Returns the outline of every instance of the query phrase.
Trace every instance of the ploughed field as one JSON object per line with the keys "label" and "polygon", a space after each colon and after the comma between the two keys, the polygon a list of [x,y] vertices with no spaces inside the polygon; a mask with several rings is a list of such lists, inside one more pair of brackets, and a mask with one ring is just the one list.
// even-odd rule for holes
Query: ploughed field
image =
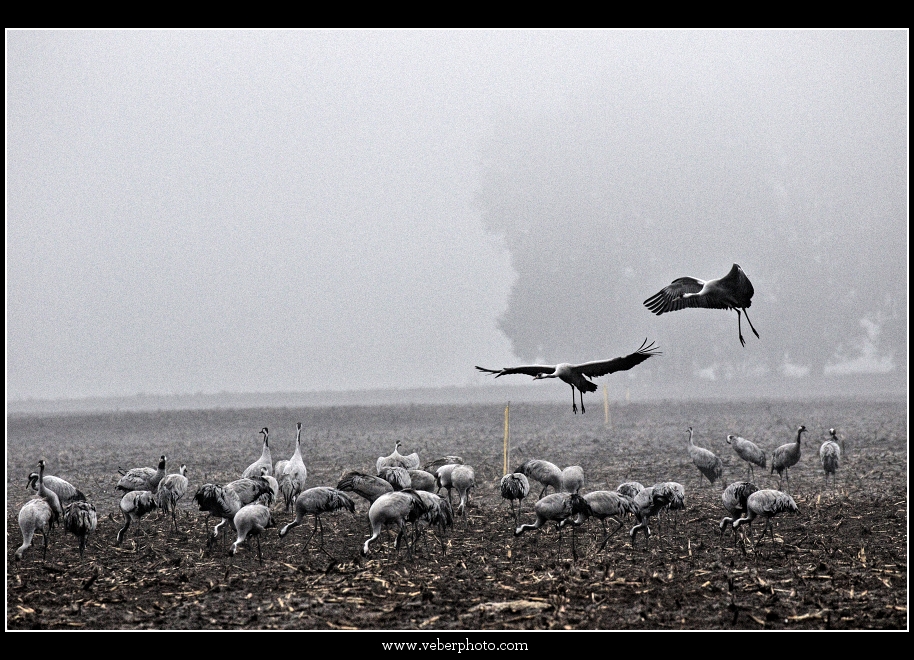
{"label": "ploughed field", "polygon": [[[632,546],[629,519],[599,552],[602,530],[596,518],[559,534],[553,523],[515,537],[513,513],[497,489],[503,470],[505,406],[388,406],[209,410],[8,417],[7,443],[7,630],[271,629],[444,631],[555,630],[907,629],[907,409],[904,401],[668,402],[611,406],[608,421],[596,400],[584,415],[571,413],[565,400],[555,404],[512,404],[509,411],[510,471],[529,457],[584,467],[586,491],[614,488],[623,481],[676,481],[685,485],[685,509],[650,525],[655,535]],[[411,552],[394,548],[395,532],[384,533],[364,558],[359,550],[369,535],[366,501],[356,496],[356,512],[323,515],[323,548],[310,519],[281,540],[277,531],[294,518],[279,503],[272,509],[276,525],[261,536],[262,564],[258,561],[256,540],[248,541],[232,559],[225,553],[235,534],[207,549],[207,538],[217,521],[198,511],[191,499],[201,483],[229,483],[261,455],[261,427],[269,427],[273,462],[292,456],[297,421],[303,423],[302,452],[308,471],[307,486],[334,486],[346,469],[374,473],[376,458],[390,454],[399,439],[401,454],[418,453],[423,464],[444,455],[458,455],[475,468],[477,485],[466,513],[445,535],[429,530]],[[800,511],[773,519],[774,538],[766,536],[756,550],[719,533],[723,484],[746,477],[745,464],[724,440],[730,432],[754,441],[768,453],[794,439],[797,425],[806,425],[800,463],[790,470],[790,491]],[[81,560],[76,538],[54,528],[44,560],[40,535],[18,563],[13,556],[22,539],[16,513],[32,494],[25,482],[42,457],[49,473],[72,481],[97,508],[99,523]],[[161,453],[168,457],[168,473],[186,463],[191,487],[179,505],[179,534],[157,511],[144,517],[118,548],[114,542],[122,521],[115,492],[119,468],[155,467]],[[723,480],[712,486],[698,473],[687,452],[689,425],[695,429],[695,443],[716,453],[723,460]],[[836,486],[825,485],[817,448],[835,427],[844,449]],[[533,505],[541,487],[531,482],[531,495],[522,503],[521,522],[534,522]],[[754,482],[761,488],[787,487],[766,470],[756,468]],[[756,539],[764,525],[761,519],[752,526]]]}

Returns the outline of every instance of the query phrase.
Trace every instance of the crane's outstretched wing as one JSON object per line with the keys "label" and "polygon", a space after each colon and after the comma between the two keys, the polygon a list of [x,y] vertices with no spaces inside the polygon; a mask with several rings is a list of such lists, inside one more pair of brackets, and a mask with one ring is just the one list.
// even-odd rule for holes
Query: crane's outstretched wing
{"label": "crane's outstretched wing", "polygon": [[730,292],[735,300],[745,303],[744,307],[751,307],[751,299],[754,294],[754,288],[747,276],[738,264],[734,263],[727,275],[720,279],[720,286]]}
{"label": "crane's outstretched wing", "polygon": [[555,371],[555,365],[525,365],[508,368],[504,368],[500,370],[494,370],[476,366],[475,368],[482,372],[495,374],[496,378],[503,375],[516,374],[522,374],[534,377],[541,373],[550,374]]}
{"label": "crane's outstretched wing", "polygon": [[645,300],[643,304],[654,314],[659,315],[667,312],[676,311],[688,307],[706,307],[701,298],[690,297],[684,299],[682,294],[691,293],[698,293],[705,285],[704,281],[690,277],[682,277],[677,279],[657,293]]}
{"label": "crane's outstretched wing", "polygon": [[647,345],[647,339],[645,339],[640,348],[636,351],[628,355],[606,360],[589,362],[578,365],[576,370],[580,373],[590,378],[598,377],[620,371],[628,370],[648,359],[649,357],[662,354],[654,345],[654,341]]}

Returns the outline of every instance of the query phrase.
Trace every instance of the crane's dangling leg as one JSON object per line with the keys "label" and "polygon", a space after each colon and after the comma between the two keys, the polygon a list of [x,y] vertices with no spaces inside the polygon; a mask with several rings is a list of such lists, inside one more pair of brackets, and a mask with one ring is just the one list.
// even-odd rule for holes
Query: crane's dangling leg
{"label": "crane's dangling leg", "polygon": [[738,327],[739,339],[743,347],[745,347],[745,341],[743,336],[741,332],[741,313],[739,309],[734,308],[738,316]]}
{"label": "crane's dangling leg", "polygon": [[760,338],[758,333],[755,329],[751,322],[751,321],[748,316],[748,314],[745,308],[743,308],[742,312],[746,315],[747,321],[750,325],[750,327],[757,338]]}
{"label": "crane's dangling leg", "polygon": [[[573,406],[573,411],[576,415],[577,411],[577,405],[576,400],[575,389],[573,385],[571,385],[572,392]],[[582,403],[582,408],[583,406],[583,401]]]}
{"label": "crane's dangling leg", "polygon": [[584,404],[583,399],[583,391],[579,391],[579,394],[581,402],[581,413],[584,414],[585,412]]}

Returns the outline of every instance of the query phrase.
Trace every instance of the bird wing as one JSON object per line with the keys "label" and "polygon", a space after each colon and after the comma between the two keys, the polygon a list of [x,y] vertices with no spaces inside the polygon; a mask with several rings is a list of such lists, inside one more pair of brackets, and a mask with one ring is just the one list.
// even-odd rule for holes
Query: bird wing
{"label": "bird wing", "polygon": [[734,263],[728,274],[719,280],[719,285],[732,293],[734,299],[745,303],[744,307],[749,307],[754,293],[754,287],[739,265]]}
{"label": "bird wing", "polygon": [[692,306],[701,306],[688,303],[695,298],[682,298],[685,293],[698,293],[705,285],[705,281],[691,277],[680,277],[646,300],[642,303],[652,312],[658,315]]}
{"label": "bird wing", "polygon": [[649,357],[663,354],[658,351],[653,342],[648,345],[646,339],[640,348],[636,351],[628,355],[606,360],[594,361],[581,364],[575,366],[575,370],[585,376],[592,378],[630,369],[648,359]]}
{"label": "bird wing", "polygon": [[476,366],[475,368],[482,372],[496,374],[496,378],[503,375],[518,374],[524,374],[534,377],[542,373],[551,374],[556,370],[556,365],[523,365],[515,367],[505,368],[498,370],[494,370]]}

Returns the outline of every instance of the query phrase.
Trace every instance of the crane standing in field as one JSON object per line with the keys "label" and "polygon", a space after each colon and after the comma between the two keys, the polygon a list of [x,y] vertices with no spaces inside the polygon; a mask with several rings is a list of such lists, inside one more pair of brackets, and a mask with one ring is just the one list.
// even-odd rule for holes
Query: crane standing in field
{"label": "crane standing in field", "polygon": [[455,512],[463,518],[466,530],[468,524],[466,511],[472,489],[476,487],[475,472],[471,466],[460,464],[451,473],[451,481],[458,494],[458,504]]}
{"label": "crane standing in field", "polygon": [[832,478],[832,485],[836,487],[836,473],[838,469],[841,457],[841,448],[837,441],[836,429],[832,428],[829,431],[830,437],[820,445],[819,455],[823,468],[825,476],[825,483],[827,488],[829,474]]}
{"label": "crane standing in field", "polygon": [[263,427],[259,433],[263,435],[262,452],[260,458],[245,469],[242,474],[242,478],[249,478],[255,476],[262,476],[261,466],[266,466],[268,476],[273,476],[273,465],[270,447],[269,446],[269,432],[267,427]]}
{"label": "crane standing in field", "polygon": [[754,466],[758,466],[764,469],[768,466],[765,452],[753,442],[734,434],[728,434],[726,438],[727,443],[731,445],[738,456],[747,463],[747,480],[754,477]]}
{"label": "crane standing in field", "polygon": [[648,523],[650,517],[658,516],[661,510],[668,508],[682,508],[677,501],[679,495],[676,490],[669,486],[669,482],[662,482],[643,489],[637,493],[633,500],[633,511],[638,523],[630,529],[629,534],[634,548],[638,531],[644,531],[647,543],[652,535]]}
{"label": "crane standing in field", "polygon": [[794,466],[799,462],[801,455],[801,438],[803,433],[807,431],[805,425],[800,425],[797,429],[797,436],[795,442],[783,444],[776,448],[772,454],[771,469],[771,475],[776,471],[780,479],[782,476],[786,478],[788,492],[789,490],[789,468]]}
{"label": "crane standing in field", "polygon": [[712,485],[722,476],[722,462],[720,458],[710,450],[696,446],[693,441],[693,429],[690,425],[688,428],[689,439],[688,452],[691,459],[702,475],[706,477]]}
{"label": "crane standing in field", "polygon": [[579,364],[562,363],[555,365],[526,365],[495,370],[476,366],[477,371],[494,374],[496,378],[512,374],[522,374],[532,376],[534,380],[557,378],[571,386],[573,402],[573,412],[577,414],[576,389],[580,393],[581,413],[585,413],[583,393],[597,391],[597,386],[591,379],[621,371],[629,370],[653,356],[662,354],[652,344],[648,345],[646,339],[638,350],[628,355],[606,360],[593,361]]}
{"label": "crane standing in field", "polygon": [[741,314],[745,314],[755,336],[760,337],[748,316],[747,309],[751,304],[751,299],[754,294],[753,286],[739,265],[735,263],[725,277],[705,281],[691,277],[683,277],[676,279],[669,285],[644,301],[644,305],[656,315],[688,308],[731,309],[735,310],[738,316],[738,328],[740,344],[745,347],[745,341],[741,332]]}
{"label": "crane standing in field", "polygon": [[116,545],[120,545],[123,540],[128,529],[133,522],[138,524],[141,518],[157,508],[154,494],[148,490],[131,490],[123,495],[118,506],[123,513],[125,520],[124,526],[118,532],[116,541]]}
{"label": "crane standing in field", "polygon": [[18,522],[23,539],[23,543],[17,549],[15,553],[16,562],[21,561],[23,554],[31,545],[36,532],[41,532],[44,541],[42,559],[46,558],[51,523],[54,514],[50,504],[44,498],[36,496],[28,500],[20,509],[18,516]]}
{"label": "crane standing in field", "polygon": [[135,468],[125,471],[121,471],[122,475],[117,484],[115,490],[121,493],[126,493],[131,491],[146,490],[155,493],[159,483],[166,476],[166,456],[161,454],[157,469],[146,467]]}
{"label": "crane standing in field", "polygon": [[[522,503],[529,493],[530,487],[528,478],[523,473],[515,472],[504,475],[500,481],[500,493],[502,498],[510,503],[515,522],[515,528],[519,525],[519,517]],[[515,508],[515,501],[517,504]]]}
{"label": "crane standing in field", "polygon": [[336,488],[319,486],[307,489],[298,495],[294,503],[295,519],[280,530],[279,537],[283,539],[291,529],[302,524],[309,514],[314,516],[314,529],[304,545],[305,549],[318,531],[320,535],[320,549],[327,554],[324,549],[323,528],[321,518],[322,514],[345,510],[355,514],[355,503],[349,495]]}
{"label": "crane standing in field", "polygon": [[759,516],[765,518],[766,523],[761,536],[757,539],[754,548],[758,547],[766,532],[770,532],[773,540],[772,518],[781,513],[798,512],[797,504],[790,495],[781,491],[769,489],[755,491],[749,496],[746,502],[747,514],[743,517],[736,519],[733,523],[734,530],[744,523],[751,525],[754,519]]}
{"label": "crane standing in field", "polygon": [[728,485],[723,492],[721,497],[723,506],[729,515],[721,519],[720,526],[720,538],[722,539],[724,533],[727,527],[732,527],[733,521],[747,514],[747,501],[750,495],[759,490],[754,483],[746,481],[735,481]]}
{"label": "crane standing in field", "polygon": [[155,496],[156,504],[162,511],[166,515],[170,513],[174,524],[175,531],[179,532],[177,524],[177,503],[186,493],[188,486],[188,479],[186,475],[187,469],[186,465],[182,464],[179,469],[178,473],[167,474],[159,483]]}
{"label": "crane standing in field", "polygon": [[232,520],[232,526],[237,530],[237,537],[229,551],[229,556],[234,556],[239,546],[252,536],[256,538],[257,544],[258,560],[263,566],[263,560],[260,539],[261,534],[268,528],[275,527],[275,523],[271,511],[267,506],[255,502],[244,506],[235,514]]}
{"label": "crane standing in field", "polygon": [[280,490],[284,500],[286,513],[291,510],[296,497],[304,488],[307,478],[307,470],[301,454],[301,437],[302,423],[298,422],[297,427],[296,447],[292,456],[284,467],[282,474],[277,476]]}
{"label": "crane standing in field", "polygon": [[64,530],[76,536],[79,541],[79,553],[81,558],[83,557],[89,534],[95,530],[97,526],[97,512],[95,506],[85,501],[75,500],[66,505],[64,512]]}
{"label": "crane standing in field", "polygon": [[580,490],[583,488],[585,479],[583,469],[580,465],[567,466],[562,471],[562,479],[561,490],[565,492],[576,493],[580,494]]}
{"label": "crane standing in field", "polygon": [[[65,506],[71,502],[76,501],[86,501],[86,497],[79,489],[69,482],[61,478],[51,475],[45,474],[43,477],[45,487],[57,494],[61,506]],[[30,472],[28,479],[28,487],[37,492],[39,489],[38,484],[39,476],[39,472]]]}
{"label": "crane standing in field", "polygon": [[60,499],[56,492],[47,488],[44,481],[44,475],[46,464],[45,459],[40,459],[38,463],[39,468],[38,487],[38,496],[46,501],[49,505],[52,511],[51,526],[58,524],[63,514],[63,510]]}

